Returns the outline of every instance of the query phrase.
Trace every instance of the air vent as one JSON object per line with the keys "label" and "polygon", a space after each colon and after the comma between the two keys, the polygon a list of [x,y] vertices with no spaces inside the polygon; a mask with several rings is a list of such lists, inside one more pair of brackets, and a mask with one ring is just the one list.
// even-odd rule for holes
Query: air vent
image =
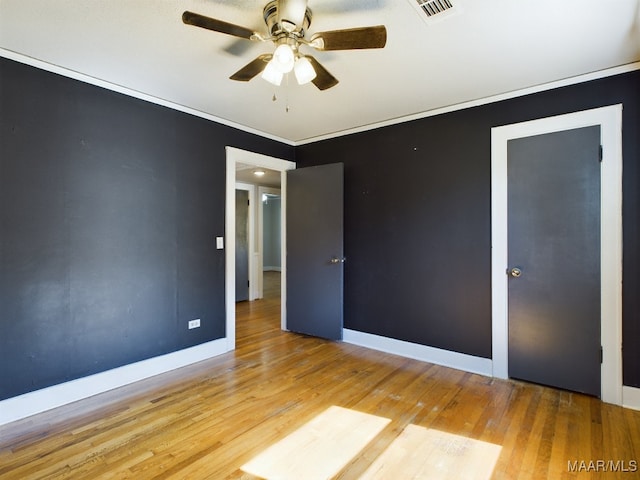
{"label": "air vent", "polygon": [[408,0],[420,14],[421,18],[428,24],[443,20],[461,12],[461,10],[457,0],[455,5],[452,0]]}
{"label": "air vent", "polygon": [[453,4],[447,0],[429,0],[425,1],[421,0],[417,0],[418,5],[422,8],[428,17],[432,17],[433,16],[444,12],[452,8],[453,8]]}

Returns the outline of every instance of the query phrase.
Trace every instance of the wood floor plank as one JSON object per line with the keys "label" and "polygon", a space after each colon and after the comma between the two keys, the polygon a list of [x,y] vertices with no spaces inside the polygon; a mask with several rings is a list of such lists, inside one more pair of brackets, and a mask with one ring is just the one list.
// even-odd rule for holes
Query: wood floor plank
{"label": "wood floor plank", "polygon": [[[525,478],[540,479],[581,478],[582,474],[569,471],[568,462],[598,460],[622,462],[640,461],[640,412],[605,404],[594,398],[517,381],[502,381],[336,342],[331,342],[281,331],[278,288],[272,288],[264,299],[237,304],[236,351],[47,412],[0,427],[0,480],[81,479],[232,479],[257,480],[255,476],[242,472],[239,468],[271,445],[286,437],[332,405],[391,419],[390,423],[334,477],[341,480],[357,480],[411,424],[502,446],[493,474],[492,480]],[[588,478],[625,479],[634,477],[627,472],[590,473]]]}

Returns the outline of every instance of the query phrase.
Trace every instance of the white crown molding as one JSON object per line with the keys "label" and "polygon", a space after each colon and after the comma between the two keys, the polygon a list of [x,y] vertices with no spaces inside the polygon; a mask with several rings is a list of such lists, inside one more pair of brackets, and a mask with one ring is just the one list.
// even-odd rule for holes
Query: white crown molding
{"label": "white crown molding", "polygon": [[632,63],[564,79],[492,96],[477,99],[430,110],[350,129],[343,130],[320,136],[312,137],[294,142],[294,146],[298,146],[367,131],[439,115],[484,105],[546,91],[562,87],[579,84],[585,82],[640,70],[640,62]]}
{"label": "white crown molding", "polygon": [[109,82],[72,70],[46,62],[5,49],[0,48],[0,56],[21,63],[43,70],[106,89],[112,91],[188,114],[249,133],[253,134],[288,145],[294,146],[294,142],[282,137],[275,136],[259,130],[182,105],[135,90]]}
{"label": "white crown molding", "polygon": [[584,74],[505,93],[442,107],[366,125],[299,140],[293,140],[277,136],[213,115],[112,83],[30,57],[10,50],[0,48],[0,56],[12,60],[126,95],[202,118],[291,146],[298,146],[367,131],[452,112],[505,100],[553,89],[640,70],[640,61]]}

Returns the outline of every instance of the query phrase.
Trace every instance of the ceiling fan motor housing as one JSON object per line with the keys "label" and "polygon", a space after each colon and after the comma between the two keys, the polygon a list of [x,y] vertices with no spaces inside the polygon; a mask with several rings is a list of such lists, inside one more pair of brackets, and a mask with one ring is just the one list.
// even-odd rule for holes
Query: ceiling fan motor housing
{"label": "ceiling fan motor housing", "polygon": [[283,35],[293,35],[299,38],[304,37],[306,31],[309,27],[311,23],[312,11],[307,7],[305,11],[304,19],[301,25],[297,25],[284,19],[280,23],[278,20],[278,10],[279,0],[271,0],[265,7],[263,11],[263,17],[270,35],[276,38]]}

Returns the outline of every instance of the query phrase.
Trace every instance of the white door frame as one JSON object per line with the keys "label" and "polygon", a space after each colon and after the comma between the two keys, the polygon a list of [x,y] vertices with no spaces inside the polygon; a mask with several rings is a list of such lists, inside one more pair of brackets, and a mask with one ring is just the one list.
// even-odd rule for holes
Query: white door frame
{"label": "white door frame", "polygon": [[622,104],[492,128],[492,178],[491,182],[492,190],[492,363],[493,377],[508,378],[508,278],[506,272],[508,267],[507,204],[507,140],[595,125],[601,125],[601,143],[603,147],[603,158],[601,172],[601,340],[603,348],[603,362],[601,368],[601,397],[604,402],[622,405]]}
{"label": "white door frame", "polygon": [[[227,351],[235,349],[236,332],[235,325],[235,200],[236,176],[236,164],[241,163],[274,170],[281,172],[281,192],[282,212],[286,211],[286,170],[295,169],[296,163],[227,146],[226,151],[226,195],[225,218],[225,243],[226,247],[225,260],[225,281],[226,291],[225,298]],[[286,329],[286,224],[284,215],[281,225],[282,282],[281,297],[281,328]]]}

